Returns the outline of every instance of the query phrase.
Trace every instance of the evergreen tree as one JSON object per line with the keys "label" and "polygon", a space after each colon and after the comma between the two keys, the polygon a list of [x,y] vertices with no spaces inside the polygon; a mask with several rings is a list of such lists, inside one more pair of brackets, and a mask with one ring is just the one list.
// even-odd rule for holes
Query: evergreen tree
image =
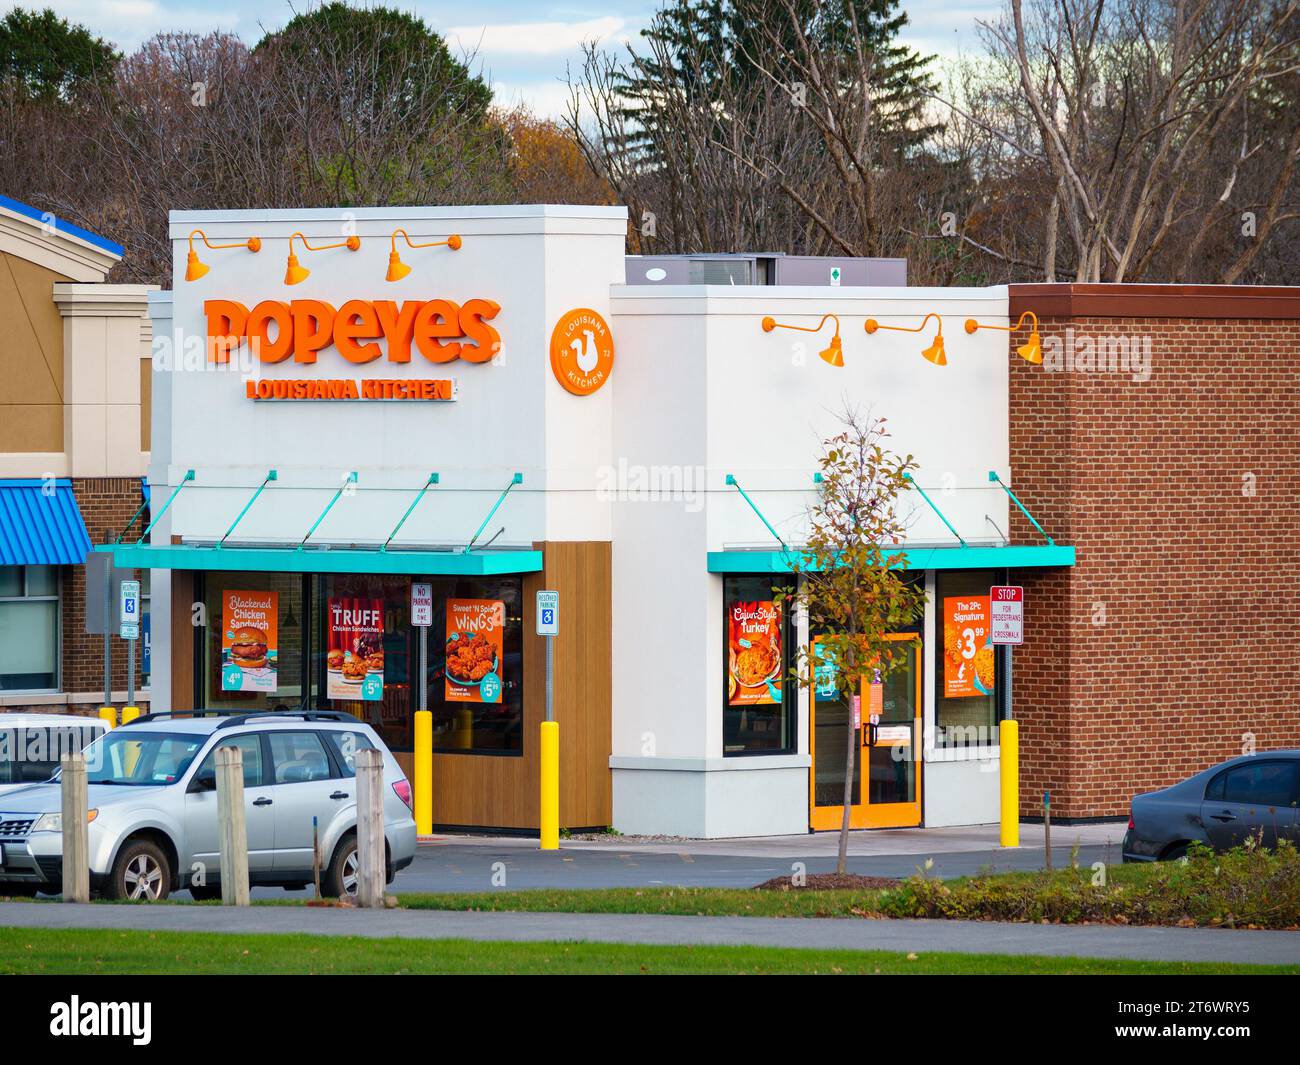
{"label": "evergreen tree", "polygon": [[642,151],[649,150],[655,134],[672,135],[659,124],[659,105],[667,93],[679,93],[689,105],[707,106],[721,98],[724,79],[734,89],[758,91],[769,80],[762,70],[778,67],[781,49],[796,50],[801,37],[817,50],[828,69],[841,80],[844,93],[857,92],[858,38],[872,70],[866,91],[879,137],[906,149],[921,143],[935,129],[924,122],[925,95],[935,87],[928,68],[934,57],[923,56],[898,42],[898,35],[909,21],[898,0],[794,0],[793,17],[784,5],[766,0],[670,0],[641,33],[651,47],[624,71],[620,87],[626,102],[625,114],[643,130],[633,146]]}
{"label": "evergreen tree", "polygon": [[0,22],[0,77],[12,90],[29,99],[49,102],[73,100],[87,87],[108,83],[121,56],[111,46],[82,26],[67,22],[50,9],[34,12],[15,7]]}

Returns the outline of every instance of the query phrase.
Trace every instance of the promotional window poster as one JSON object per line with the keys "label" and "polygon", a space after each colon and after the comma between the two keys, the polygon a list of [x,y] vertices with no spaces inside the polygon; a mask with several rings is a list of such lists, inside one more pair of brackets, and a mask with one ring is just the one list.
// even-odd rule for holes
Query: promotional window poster
{"label": "promotional window poster", "polygon": [[383,627],[383,598],[361,597],[341,597],[328,599],[327,672],[326,694],[329,699],[375,701],[382,699],[384,674]]}
{"label": "promotional window poster", "polygon": [[277,688],[277,639],[278,593],[270,591],[227,590],[223,596],[222,629],[222,681],[222,691],[274,693]]}
{"label": "promotional window poster", "polygon": [[728,612],[728,705],[743,706],[780,703],[782,699],[782,659],[780,609],[773,601],[741,601],[732,603]]}
{"label": "promotional window poster", "polygon": [[505,602],[496,600],[449,599],[446,603],[446,644],[445,699],[450,702],[500,703],[502,696],[502,660]]}
{"label": "promotional window poster", "polygon": [[990,597],[946,597],[943,602],[944,632],[944,698],[979,697],[992,694],[995,684],[994,649],[990,641]]}

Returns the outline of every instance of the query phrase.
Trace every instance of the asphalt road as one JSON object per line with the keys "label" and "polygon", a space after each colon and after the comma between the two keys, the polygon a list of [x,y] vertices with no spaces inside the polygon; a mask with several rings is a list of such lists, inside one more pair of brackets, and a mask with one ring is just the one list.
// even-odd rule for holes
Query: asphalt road
{"label": "asphalt road", "polygon": [[493,941],[574,941],[658,944],[713,944],[917,952],[958,952],[1153,960],[1288,964],[1300,964],[1300,934],[1287,932],[1204,929],[1014,924],[953,921],[664,916],[660,915],[454,912],[395,910],[316,909],[301,907],[127,906],[0,903],[0,924],[10,927],[132,929],[234,933],[286,933]]}
{"label": "asphalt road", "polygon": [[[750,887],[775,877],[791,874],[796,862],[802,862],[808,873],[835,871],[835,857],[725,855],[652,852],[631,847],[626,850],[563,848],[558,852],[541,852],[535,842],[511,841],[499,846],[482,842],[420,846],[413,864],[399,874],[390,889],[395,894],[422,892],[472,892],[502,890],[676,886],[687,887]],[[945,878],[994,871],[1041,869],[1045,858],[1041,848],[994,849],[935,854],[928,875]],[[906,878],[927,860],[924,854],[849,856],[848,869],[855,874]],[[1085,867],[1096,861],[1119,861],[1118,849],[1084,845],[1076,858]],[[254,889],[254,898],[283,898],[312,892],[286,892],[281,889]],[[1057,869],[1070,863],[1070,847],[1052,848]]]}

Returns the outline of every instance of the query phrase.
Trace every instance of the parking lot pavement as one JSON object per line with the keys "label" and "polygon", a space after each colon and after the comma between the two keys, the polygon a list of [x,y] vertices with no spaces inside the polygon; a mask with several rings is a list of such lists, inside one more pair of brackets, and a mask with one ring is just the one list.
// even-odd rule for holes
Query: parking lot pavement
{"label": "parking lot pavement", "polygon": [[[835,871],[835,855],[809,855],[792,848],[784,855],[693,853],[686,849],[670,851],[625,844],[593,847],[576,842],[563,844],[559,852],[540,852],[536,839],[457,839],[419,848],[411,866],[399,873],[391,889],[395,893],[627,887],[750,887],[777,876],[790,875],[798,862],[810,873]],[[1043,868],[1044,854],[1041,848],[995,848],[850,856],[848,863],[850,872],[884,877],[908,877],[932,857],[928,875],[939,877],[969,875],[984,871],[1031,870]],[[1085,867],[1096,861],[1119,862],[1119,848],[1093,845],[1080,847],[1074,860]],[[1072,843],[1053,847],[1055,868],[1070,864]],[[312,893],[255,888],[254,898],[281,898]]]}
{"label": "parking lot pavement", "polygon": [[84,904],[0,903],[0,924],[11,927],[123,929],[236,933],[289,933],[433,939],[459,938],[486,941],[574,941],[652,944],[710,944],[920,952],[957,952],[1245,963],[1296,964],[1297,933],[1144,927],[1074,926],[923,920],[881,920],[641,915],[330,909],[264,906],[251,908]]}
{"label": "parking lot pavement", "polygon": [[[839,832],[831,831],[810,834],[679,841],[634,837],[613,837],[565,842],[567,849],[634,849],[641,852],[654,851],[784,858],[793,854],[808,857],[833,857],[838,853]],[[1000,850],[1000,825],[988,824],[945,828],[920,828],[852,831],[849,835],[848,854],[858,856],[913,855]],[[1112,846],[1117,853],[1127,826],[1127,820],[1115,820],[1095,824],[1052,826],[1053,847],[1090,846]],[[1021,848],[1042,850],[1044,843],[1044,825],[1024,822],[1020,826]],[[449,837],[468,846],[474,837]]]}

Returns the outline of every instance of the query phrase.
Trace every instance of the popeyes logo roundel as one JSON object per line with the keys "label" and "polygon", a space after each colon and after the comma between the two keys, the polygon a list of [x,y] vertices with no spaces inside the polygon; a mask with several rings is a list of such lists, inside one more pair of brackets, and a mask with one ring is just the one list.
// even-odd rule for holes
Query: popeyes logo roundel
{"label": "popeyes logo roundel", "polygon": [[612,370],[614,351],[612,334],[606,320],[596,311],[584,307],[567,311],[555,326],[550,340],[550,353],[552,369],[559,383],[570,393],[580,396],[591,395],[606,382]]}

